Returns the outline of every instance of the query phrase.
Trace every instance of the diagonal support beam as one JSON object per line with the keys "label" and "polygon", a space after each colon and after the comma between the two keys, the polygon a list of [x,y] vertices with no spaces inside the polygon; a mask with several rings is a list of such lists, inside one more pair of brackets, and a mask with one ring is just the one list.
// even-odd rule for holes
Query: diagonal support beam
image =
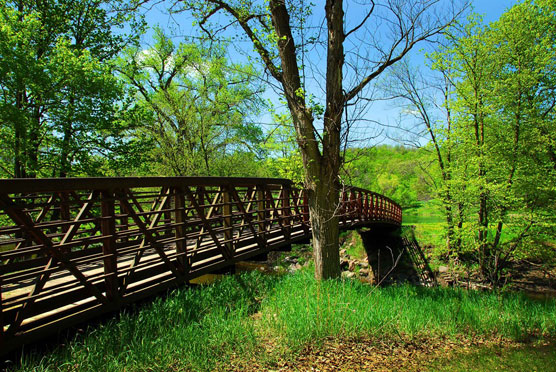
{"label": "diagonal support beam", "polygon": [[[128,271],[122,280],[120,291],[120,295],[124,294],[126,289],[137,266],[140,262],[144,253],[144,248],[147,243],[147,239],[144,235],[142,239],[137,252],[134,256],[133,261],[128,268]],[[154,211],[159,212],[166,207],[168,199],[168,190],[163,187],[159,195],[152,204],[150,212]],[[132,207],[127,200],[127,198],[131,199],[133,203],[141,213],[145,213],[141,206],[133,195],[130,189],[126,190],[120,201],[120,207],[126,211]],[[145,220],[149,225],[149,230],[154,228],[159,222],[161,217],[161,213],[156,213],[152,221],[145,215]],[[156,206],[160,201],[160,206]],[[126,200],[123,203],[121,200]]]}
{"label": "diagonal support beam", "polygon": [[266,249],[264,243],[261,238],[257,233],[254,227],[253,223],[253,219],[250,213],[247,212],[241,199],[238,194],[237,190],[232,186],[229,191],[234,199],[239,210],[243,215],[245,220],[247,221],[248,226],[252,233],[260,249],[262,250]]}
{"label": "diagonal support beam", "polygon": [[159,255],[164,263],[166,264],[171,271],[179,280],[183,280],[185,278],[183,276],[174,264],[168,258],[160,244],[153,235],[152,233],[145,224],[140,218],[129,203],[125,196],[125,194],[116,192],[115,195],[117,199],[121,202],[128,215],[132,218],[146,239]]}
{"label": "diagonal support beam", "polygon": [[225,259],[232,259],[232,254],[226,247],[222,245],[217,237],[200,207],[191,191],[188,186],[184,186],[184,190],[190,202],[193,206],[197,212],[205,230],[208,231],[217,247],[221,252]]}
{"label": "diagonal support beam", "polygon": [[[57,261],[75,277],[85,288],[88,292],[99,300],[102,304],[108,304],[107,298],[94,286],[88,281],[84,274],[59,251],[48,237],[39,229],[35,227],[34,223],[29,216],[22,211],[18,207],[6,194],[0,194],[0,206],[13,221],[20,226],[31,239],[37,243],[42,245],[41,249],[50,259],[45,268],[46,272]],[[35,301],[35,295],[41,291],[48,280],[49,274],[44,273],[38,280],[28,297],[29,299],[22,307],[16,316],[16,320],[10,326],[10,333],[22,323],[25,314]]]}

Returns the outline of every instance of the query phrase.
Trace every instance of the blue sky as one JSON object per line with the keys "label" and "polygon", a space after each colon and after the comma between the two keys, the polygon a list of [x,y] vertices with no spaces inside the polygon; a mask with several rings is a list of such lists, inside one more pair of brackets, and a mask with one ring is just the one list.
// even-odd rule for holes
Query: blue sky
{"label": "blue sky", "polygon": [[[196,30],[192,25],[194,19],[183,13],[169,15],[166,9],[168,2],[164,1],[152,6],[146,14],[146,19],[150,27],[158,25],[172,34],[177,43],[185,37],[195,34]],[[376,124],[376,122],[391,125],[399,116],[399,109],[392,102],[375,102],[368,110],[364,117],[375,124],[362,125],[357,129],[354,137],[366,138],[371,137],[376,133],[388,131],[384,125]],[[474,0],[473,7],[475,12],[483,15],[485,22],[489,23],[497,20],[503,12],[519,2],[515,0]],[[372,139],[362,145],[370,145],[378,143],[392,143],[396,141],[382,136],[378,138]],[[269,124],[266,128],[272,128],[272,117],[267,113],[263,113],[256,121]],[[230,47],[229,59],[235,62],[246,60],[239,53]],[[279,107],[278,96],[269,89],[265,96]],[[322,17],[323,12],[322,0],[316,1],[317,5],[314,15]],[[411,59],[413,63],[422,63],[424,57],[418,53],[413,53]],[[150,33],[144,37],[145,47],[149,44]],[[307,90],[319,91],[319,89],[311,89],[311,83],[307,83]],[[308,57],[318,60],[323,57],[313,55]],[[357,14],[357,10],[347,9],[353,11],[346,14]],[[317,88],[318,79],[315,79],[314,88]],[[388,137],[396,137],[395,131]],[[322,95],[322,93],[315,93],[315,95]],[[245,46],[249,49],[250,45]]]}
{"label": "blue sky", "polygon": [[518,2],[514,0],[476,0],[473,2],[473,6],[476,12],[485,16],[485,21],[490,22],[497,20],[503,12]]}

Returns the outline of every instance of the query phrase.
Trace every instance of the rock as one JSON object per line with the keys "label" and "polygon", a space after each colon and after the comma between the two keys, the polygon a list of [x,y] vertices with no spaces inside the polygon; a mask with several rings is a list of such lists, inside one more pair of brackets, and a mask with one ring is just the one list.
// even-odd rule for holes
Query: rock
{"label": "rock", "polygon": [[357,275],[353,272],[344,272],[346,273],[345,276],[346,278],[350,279],[355,277]]}
{"label": "rock", "polygon": [[355,261],[351,260],[350,259],[348,266],[348,270],[352,272],[356,269],[355,268],[356,264]]}
{"label": "rock", "polygon": [[291,264],[288,269],[289,272],[292,273],[302,268],[302,266],[298,263],[294,263],[296,264]]}
{"label": "rock", "polygon": [[363,277],[365,277],[369,275],[369,270],[367,269],[360,269],[359,271],[359,275]]}
{"label": "rock", "polygon": [[349,261],[347,259],[343,258],[340,261],[340,269],[343,271],[348,270],[349,266]]}
{"label": "rock", "polygon": [[345,249],[341,249],[340,252],[340,256],[345,256],[347,254],[347,250]]}
{"label": "rock", "polygon": [[439,266],[438,271],[440,273],[445,273],[449,272],[449,268],[446,266]]}
{"label": "rock", "polygon": [[298,261],[297,257],[293,256],[289,257],[291,256],[286,256],[284,259],[285,262],[293,264],[297,264],[298,262]]}
{"label": "rock", "polygon": [[360,268],[369,268],[369,263],[365,261],[361,262],[360,266],[362,267]]}

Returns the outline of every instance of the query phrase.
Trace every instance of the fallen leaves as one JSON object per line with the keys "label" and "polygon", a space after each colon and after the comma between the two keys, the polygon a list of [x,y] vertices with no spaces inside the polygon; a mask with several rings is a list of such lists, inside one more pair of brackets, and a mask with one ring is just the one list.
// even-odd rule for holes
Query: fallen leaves
{"label": "fallen leaves", "polygon": [[280,357],[277,360],[265,355],[257,355],[247,362],[236,360],[229,365],[223,370],[230,371],[265,371],[269,372],[302,371],[328,372],[337,371],[411,371],[415,372],[427,371],[432,361],[447,356],[454,352],[467,352],[474,346],[485,345],[510,345],[509,341],[501,339],[460,339],[456,340],[445,338],[384,340],[368,338],[364,339],[345,339],[329,338],[307,346],[292,358]]}

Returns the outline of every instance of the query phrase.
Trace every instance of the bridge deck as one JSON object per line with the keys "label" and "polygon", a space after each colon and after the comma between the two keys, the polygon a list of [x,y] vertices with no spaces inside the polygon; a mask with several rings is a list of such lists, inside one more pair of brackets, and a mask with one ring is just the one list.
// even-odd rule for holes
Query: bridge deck
{"label": "bridge deck", "polygon": [[[310,238],[309,215],[305,191],[294,188],[290,180],[276,179],[214,178],[180,178],[153,178],[0,180],[0,354],[20,344],[132,302],[257,255]],[[343,191],[337,208],[341,227],[349,228],[377,223],[401,225],[401,207],[384,196],[362,189],[350,188]]]}

